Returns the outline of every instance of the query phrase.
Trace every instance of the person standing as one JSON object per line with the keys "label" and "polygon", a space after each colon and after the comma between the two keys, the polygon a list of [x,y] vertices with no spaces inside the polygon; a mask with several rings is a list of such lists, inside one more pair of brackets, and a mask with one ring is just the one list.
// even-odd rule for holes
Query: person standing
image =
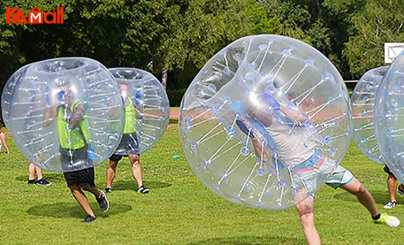
{"label": "person standing", "polygon": [[113,155],[109,159],[109,165],[107,169],[106,175],[107,179],[107,185],[105,191],[107,193],[112,193],[112,184],[114,179],[116,175],[116,169],[119,162],[122,158],[124,156],[128,157],[132,166],[132,174],[136,182],[138,187],[137,192],[144,194],[149,193],[149,189],[143,185],[142,170],[140,164],[140,154],[132,154],[139,150],[139,138],[138,134],[139,128],[137,120],[140,120],[140,116],[136,109],[133,101],[128,94],[128,84],[123,82],[119,82],[120,86],[125,105],[125,125],[123,133],[122,139],[117,149]]}

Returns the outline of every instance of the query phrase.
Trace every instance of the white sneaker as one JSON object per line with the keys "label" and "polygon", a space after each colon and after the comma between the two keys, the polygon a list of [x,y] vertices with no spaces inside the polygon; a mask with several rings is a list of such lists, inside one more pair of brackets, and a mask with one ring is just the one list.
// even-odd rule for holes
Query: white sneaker
{"label": "white sneaker", "polygon": [[384,209],[391,209],[395,207],[396,207],[396,202],[391,200],[384,206]]}

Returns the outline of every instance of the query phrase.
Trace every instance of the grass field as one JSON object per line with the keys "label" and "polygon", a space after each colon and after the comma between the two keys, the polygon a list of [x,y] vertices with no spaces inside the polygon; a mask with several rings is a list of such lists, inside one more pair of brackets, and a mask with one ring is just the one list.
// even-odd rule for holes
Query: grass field
{"label": "grass field", "polygon": [[[135,192],[136,185],[131,175],[129,162],[126,158],[120,163],[114,185],[114,191],[107,196],[110,203],[110,211],[101,213],[93,196],[87,195],[98,219],[93,223],[85,224],[79,223],[86,215],[75,201],[66,185],[62,174],[45,171],[43,176],[54,184],[48,187],[28,185],[28,162],[18,150],[11,137],[6,138],[12,154],[0,153],[1,170],[0,175],[0,244],[301,244],[305,243],[297,212],[294,208],[280,211],[260,210],[237,205],[220,198],[207,189],[194,175],[186,161],[178,137],[177,120],[171,120],[167,132],[156,146],[141,156],[145,185],[150,188],[150,194],[144,195]],[[324,244],[404,244],[404,225],[394,229],[386,226],[373,224],[370,216],[354,197],[341,190],[334,190],[326,186],[317,191],[315,207],[316,224]],[[386,176],[381,166],[371,162],[352,144],[349,152],[341,164],[347,168],[372,192],[380,210],[388,200]],[[96,183],[100,188],[105,189],[105,171],[108,163],[104,162],[96,167]],[[404,221],[404,197],[398,196],[398,207],[388,212]],[[180,155],[180,159],[171,159],[176,154]]]}

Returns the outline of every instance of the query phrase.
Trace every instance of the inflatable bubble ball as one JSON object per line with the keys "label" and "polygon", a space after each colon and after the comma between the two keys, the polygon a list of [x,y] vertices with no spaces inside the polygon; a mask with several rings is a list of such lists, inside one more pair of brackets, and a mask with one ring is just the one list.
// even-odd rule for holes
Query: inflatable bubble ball
{"label": "inflatable bubble ball", "polygon": [[374,125],[377,143],[384,160],[396,178],[403,183],[404,179],[404,95],[404,53],[400,53],[389,67],[384,76],[376,95],[374,121]]}
{"label": "inflatable bubble ball", "polygon": [[18,76],[25,71],[22,70],[27,69],[27,66],[23,66],[25,67],[19,69],[20,72],[17,72],[12,75],[8,80],[4,87],[2,94],[1,106],[2,110],[2,115],[3,121],[5,125],[7,128],[9,127],[8,122],[9,120],[10,104],[12,97],[14,89],[18,80],[15,76],[19,77]]}
{"label": "inflatable bubble ball", "polygon": [[245,37],[235,41],[213,56],[200,71],[186,91],[181,104],[179,124],[180,138],[185,155],[192,169],[201,181],[216,194],[232,202],[252,207],[270,209],[284,209],[294,206],[322,186],[347,152],[350,142],[352,126],[348,92],[340,74],[327,58],[314,48],[298,40],[278,35],[259,35]]}
{"label": "inflatable bubble ball", "polygon": [[18,147],[27,159],[37,166],[47,170],[68,172],[92,167],[106,160],[114,151],[121,139],[124,126],[124,108],[118,85],[109,71],[101,64],[94,60],[86,58],[55,58],[26,65],[15,72],[10,78],[2,95],[2,105],[8,105],[2,109],[9,129]]}
{"label": "inflatable bubble ball", "polygon": [[167,127],[169,121],[170,111],[169,101],[165,91],[158,79],[148,72],[140,69],[132,68],[110,68],[109,70],[115,78],[119,85],[121,90],[121,94],[125,105],[125,125],[122,140],[114,154],[121,155],[130,155],[143,153],[149,149],[158,142],[163,135]]}
{"label": "inflatable bubble ball", "polygon": [[355,143],[360,150],[365,155],[371,160],[376,163],[385,165],[385,163],[380,152],[378,147],[374,130],[374,113],[376,94],[383,77],[389,66],[383,66],[367,71],[360,79],[354,89],[351,97],[351,101],[353,125],[353,138]]}

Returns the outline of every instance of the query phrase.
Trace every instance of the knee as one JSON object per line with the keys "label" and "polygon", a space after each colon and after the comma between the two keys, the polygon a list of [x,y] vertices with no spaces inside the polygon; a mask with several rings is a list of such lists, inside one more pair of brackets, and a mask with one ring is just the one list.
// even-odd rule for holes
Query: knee
{"label": "knee", "polygon": [[140,158],[137,154],[136,156],[134,156],[131,160],[132,165],[139,166],[140,164]]}
{"label": "knee", "polygon": [[357,196],[361,196],[367,193],[367,190],[361,183],[360,187],[359,185],[355,193]]}
{"label": "knee", "polygon": [[115,172],[118,162],[116,161],[110,161],[109,164],[108,168],[110,168],[114,170]]}
{"label": "knee", "polygon": [[79,188],[75,185],[70,185],[69,188],[70,190],[73,194],[81,192],[80,188]]}

